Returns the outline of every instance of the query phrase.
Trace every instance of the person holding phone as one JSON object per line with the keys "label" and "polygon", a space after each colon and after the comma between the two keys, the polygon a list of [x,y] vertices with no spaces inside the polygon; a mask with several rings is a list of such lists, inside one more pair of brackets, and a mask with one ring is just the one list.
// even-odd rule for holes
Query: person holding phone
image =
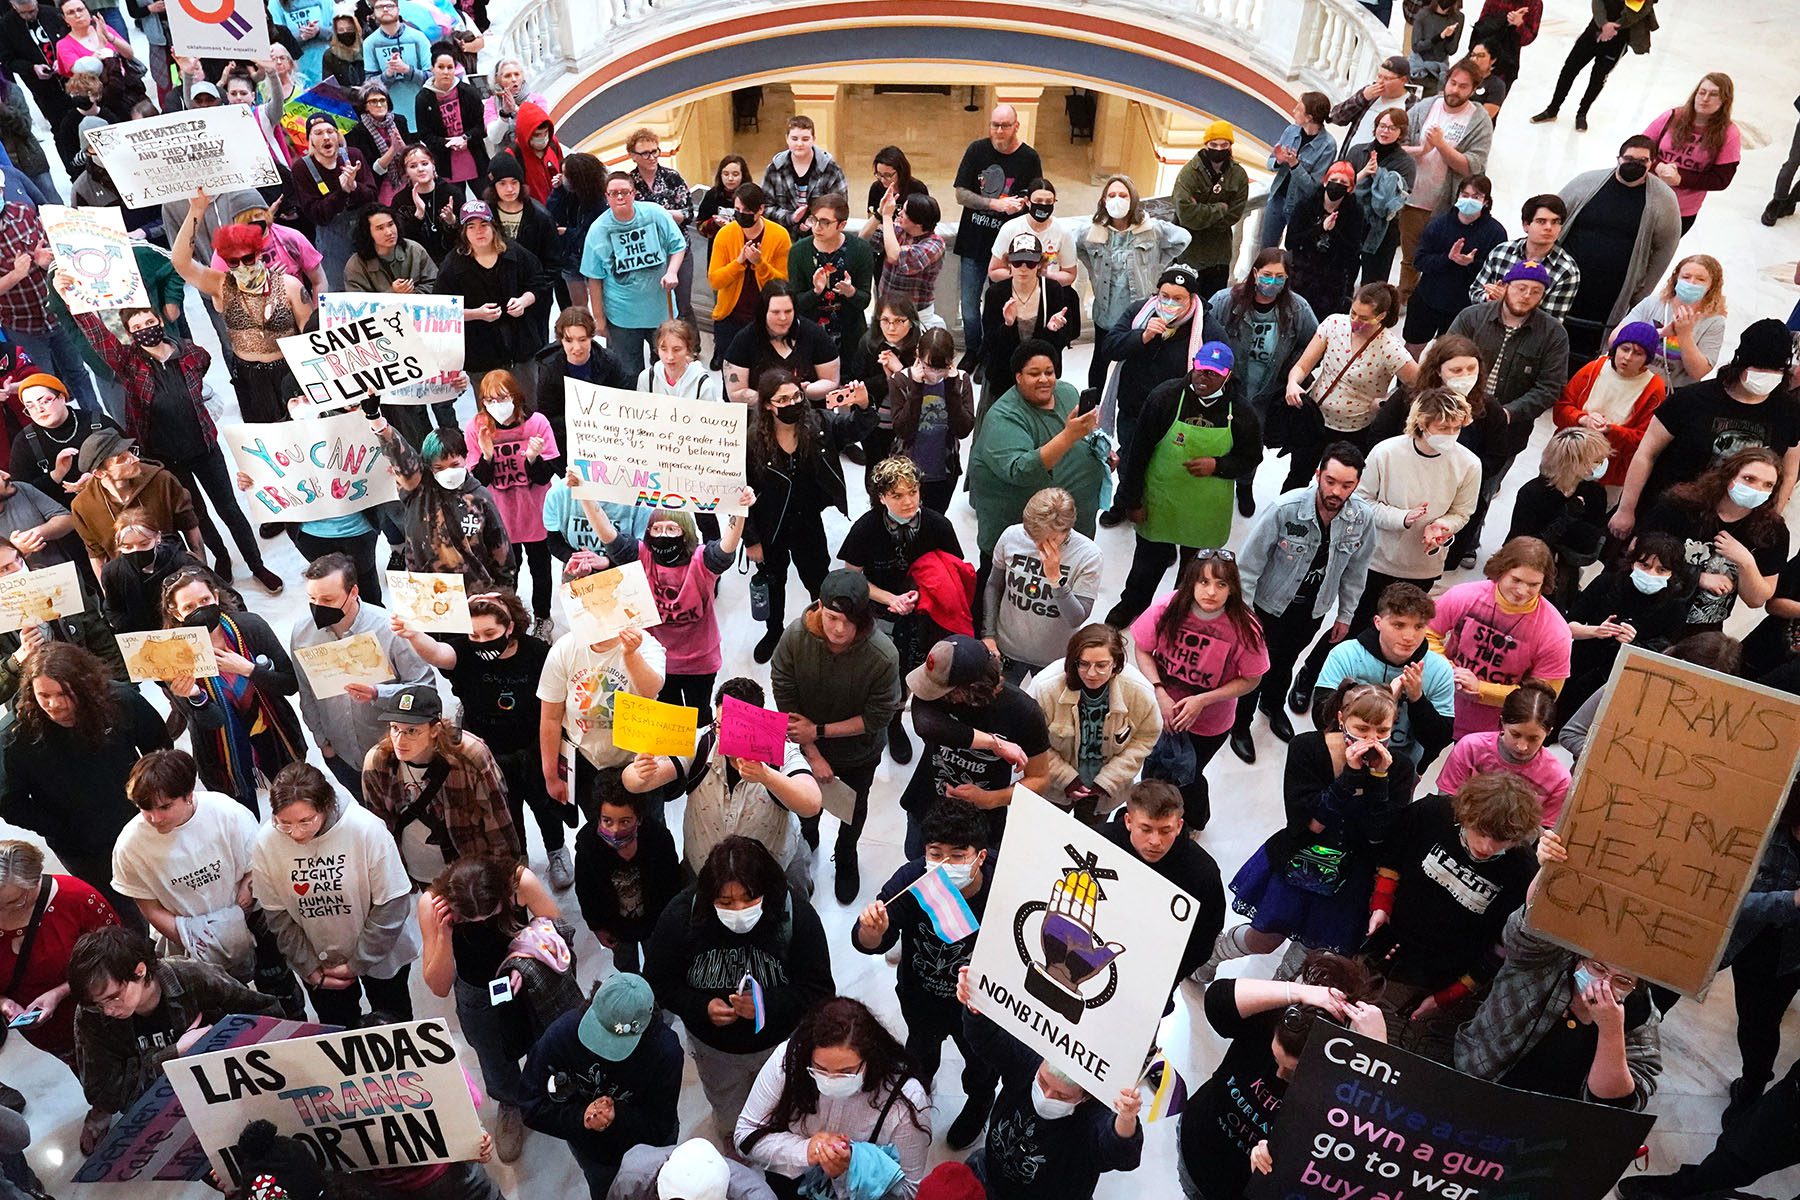
{"label": "person holding phone", "polygon": [[375,26],[363,37],[363,68],[368,79],[382,79],[392,96],[394,112],[414,113],[419,92],[428,76],[431,63],[431,45],[425,34],[401,19],[399,0],[373,0],[371,11]]}
{"label": "person holding phone", "polygon": [[88,931],[119,924],[117,913],[98,890],[73,875],[45,873],[43,850],[28,841],[0,840],[0,977],[7,982],[0,996],[0,1018],[38,1049],[57,1056],[73,1071],[75,1063],[74,1017],[78,1005],[69,999],[68,968],[73,945]]}

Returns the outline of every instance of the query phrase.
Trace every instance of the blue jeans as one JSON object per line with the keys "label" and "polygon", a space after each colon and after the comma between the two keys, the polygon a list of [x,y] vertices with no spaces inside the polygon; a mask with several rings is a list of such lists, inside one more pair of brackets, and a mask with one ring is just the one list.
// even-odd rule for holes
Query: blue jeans
{"label": "blue jeans", "polygon": [[91,412],[105,411],[123,426],[123,413],[114,413],[101,406],[74,337],[66,327],[56,326],[44,333],[30,333],[14,328],[6,330],[12,341],[26,352],[38,369],[55,375],[68,387],[71,399],[79,406]]}
{"label": "blue jeans", "polygon": [[960,312],[967,356],[979,356],[982,339],[982,302],[987,283],[987,258],[960,257]]}
{"label": "blue jeans", "polygon": [[110,28],[128,41],[130,40],[130,30],[120,10],[117,6],[100,10],[95,14],[101,17]]}
{"label": "blue jeans", "polygon": [[457,1018],[466,1039],[477,1055],[488,1094],[499,1103],[519,1105],[524,1089],[521,1081],[520,1060],[530,1048],[526,1019],[521,1007],[525,1002],[522,998],[496,1005],[491,1004],[487,988],[470,985],[459,977],[453,986]]}
{"label": "blue jeans", "polygon": [[1266,205],[1261,226],[1260,241],[1261,249],[1280,245],[1288,219],[1289,213],[1285,191],[1282,196],[1269,199]]}

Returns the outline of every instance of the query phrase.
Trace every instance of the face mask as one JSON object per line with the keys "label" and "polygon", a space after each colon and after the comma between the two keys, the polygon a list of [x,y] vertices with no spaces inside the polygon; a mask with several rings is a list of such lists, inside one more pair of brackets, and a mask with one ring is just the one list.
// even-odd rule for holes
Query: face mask
{"label": "face mask", "polygon": [[1425,440],[1432,449],[1440,453],[1447,452],[1450,448],[1458,443],[1459,435],[1452,433],[1441,433],[1427,436]]}
{"label": "face mask", "polygon": [[534,133],[529,140],[530,148],[540,154],[548,148],[550,139],[548,133]]}
{"label": "face mask", "polygon": [[806,404],[801,401],[781,407],[777,407],[774,411],[778,420],[787,424],[798,424],[804,419],[806,412]]}
{"label": "face mask", "polygon": [[1465,217],[1473,218],[1480,215],[1486,203],[1479,197],[1459,197],[1455,202],[1455,207],[1459,214]]}
{"label": "face mask", "polygon": [[1218,168],[1230,161],[1233,153],[1231,149],[1205,149],[1201,152],[1208,164]]}
{"label": "face mask", "polygon": [[1034,220],[1043,221],[1050,219],[1054,212],[1054,204],[1031,204],[1028,209],[1030,215]]}
{"label": "face mask", "polygon": [[1728,495],[1733,502],[1747,509],[1757,508],[1769,499],[1770,493],[1742,483],[1734,482],[1729,486]]}
{"label": "face mask", "polygon": [[467,476],[466,468],[458,466],[434,471],[433,477],[439,485],[447,490],[455,491],[461,488],[465,481]]}
{"label": "face mask", "polygon": [[1640,568],[1634,567],[1631,572],[1631,581],[1638,591],[1647,595],[1653,595],[1665,589],[1668,585],[1670,580],[1668,576],[1659,575]]}
{"label": "face mask", "polygon": [[1349,185],[1336,181],[1332,181],[1323,185],[1323,193],[1330,200],[1334,202],[1340,201],[1349,193]]}
{"label": "face mask", "polygon": [[947,882],[959,890],[966,888],[972,880],[976,866],[974,862],[968,863],[948,863],[938,864]]}
{"label": "face mask", "polygon": [[753,227],[757,218],[756,214],[742,211],[738,211],[734,213],[734,218],[737,224],[746,229]]}
{"label": "face mask", "polygon": [[720,922],[732,933],[741,935],[748,933],[756,927],[762,917],[762,903],[760,900],[747,908],[739,910],[728,909],[715,905],[715,912]]}
{"label": "face mask", "polygon": [[1260,296],[1271,298],[1279,294],[1287,282],[1284,277],[1268,276],[1257,276],[1255,282],[1256,290]]}
{"label": "face mask", "polygon": [[155,549],[124,551],[121,556],[130,564],[132,568],[141,572],[148,571],[154,564]]}
{"label": "face mask", "polygon": [[1648,164],[1642,161],[1634,159],[1620,162],[1617,171],[1617,176],[1623,183],[1632,184],[1642,181],[1648,173]]}
{"label": "face mask", "polygon": [[511,644],[510,638],[504,638],[488,643],[472,644],[471,649],[478,660],[486,662],[498,661],[505,653]]}
{"label": "face mask", "polygon": [[1167,321],[1171,321],[1181,316],[1187,307],[1182,301],[1167,297],[1159,297],[1157,304],[1157,313]]}
{"label": "face mask", "polygon": [[327,606],[309,602],[309,609],[316,627],[322,629],[334,626],[343,621],[346,615],[346,611],[343,607]]}
{"label": "face mask", "polygon": [[602,829],[598,829],[599,836],[606,844],[615,849],[619,849],[632,843],[637,839],[638,829],[634,826],[631,830],[621,833],[615,833]]}
{"label": "face mask", "polygon": [[513,401],[507,401],[494,401],[486,404],[488,415],[495,421],[501,424],[508,424],[512,419],[517,408]]}
{"label": "face mask", "polygon": [[1606,473],[1610,465],[1610,459],[1603,460],[1597,464],[1589,472],[1587,478],[1592,481],[1598,481],[1602,479]]}
{"label": "face mask", "polygon": [[231,273],[235,283],[240,289],[254,291],[262,289],[266,276],[266,268],[261,262],[232,266]]}
{"label": "face mask", "polygon": [[1573,976],[1575,991],[1583,995],[1596,981],[1595,976],[1583,965],[1578,965],[1575,969]]}
{"label": "face mask", "polygon": [[347,46],[354,45],[356,38],[356,34],[354,30],[340,30],[335,32],[335,39],[341,44]]}
{"label": "face mask", "polygon": [[222,608],[219,603],[215,602],[195,608],[182,621],[182,625],[191,628],[202,628],[209,631],[217,629],[221,622]]}
{"label": "face mask", "polygon": [[1108,216],[1114,220],[1124,220],[1129,214],[1131,207],[1131,200],[1127,197],[1112,196],[1106,198],[1104,207]]}
{"label": "face mask", "polygon": [[1699,302],[1705,295],[1708,290],[1707,285],[1700,284],[1685,280],[1677,280],[1674,285],[1673,292],[1675,299],[1684,304],[1691,305]]}
{"label": "face mask", "polygon": [[853,1096],[863,1089],[864,1069],[860,1068],[853,1073],[842,1075],[827,1074],[809,1067],[809,1073],[822,1098],[831,1099],[843,1099]]}
{"label": "face mask", "polygon": [[167,334],[160,324],[153,326],[130,331],[133,340],[139,347],[150,348],[167,343]]}
{"label": "face mask", "polygon": [[1446,377],[1442,379],[1443,386],[1460,395],[1466,397],[1472,393],[1479,379],[1479,374],[1456,377]]}
{"label": "face mask", "polygon": [[1772,392],[1781,382],[1782,373],[1777,371],[1746,370],[1740,378],[1740,388],[1753,395],[1765,396]]}
{"label": "face mask", "polygon": [[1079,1103],[1052,1098],[1045,1094],[1038,1079],[1034,1077],[1031,1086],[1032,1105],[1037,1114],[1047,1120],[1055,1120],[1065,1118],[1073,1114]]}
{"label": "face mask", "polygon": [[685,539],[679,535],[674,536],[648,536],[646,541],[650,548],[653,560],[659,565],[670,567],[679,566],[686,558]]}

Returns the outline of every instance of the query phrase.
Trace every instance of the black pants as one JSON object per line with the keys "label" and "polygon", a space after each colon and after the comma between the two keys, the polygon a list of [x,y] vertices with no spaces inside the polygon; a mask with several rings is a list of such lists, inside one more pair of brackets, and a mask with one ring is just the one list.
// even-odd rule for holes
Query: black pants
{"label": "black pants", "polygon": [[68,872],[92,886],[101,893],[112,907],[125,927],[145,933],[150,933],[147,923],[136,903],[117,892],[112,885],[112,865],[111,854],[85,855],[70,854],[52,846]]}
{"label": "black pants", "polygon": [[1204,774],[1207,766],[1227,740],[1228,734],[1201,735],[1189,731],[1187,735],[1194,750],[1196,761],[1194,779],[1186,786],[1181,788],[1184,802],[1184,814],[1188,827],[1197,832],[1203,830],[1210,820],[1210,789]]}
{"label": "black pants", "polygon": [[378,607],[383,605],[382,575],[376,560],[378,534],[372,530],[351,538],[327,539],[304,532],[297,523],[288,527],[289,536],[302,557],[309,563],[328,553],[337,552],[348,554],[354,561],[360,595],[366,601]]}
{"label": "black pants", "polygon": [[522,851],[527,842],[523,815],[527,807],[533,813],[548,853],[565,847],[567,818],[574,815],[572,810],[551,800],[544,785],[539,750],[533,746],[494,755],[506,785],[508,805]]}
{"label": "black pants", "polygon": [[762,562],[758,573],[768,586],[770,601],[767,629],[778,635],[785,626],[788,573],[790,561],[811,597],[816,598],[823,581],[830,568],[831,556],[819,514],[791,514],[778,539],[767,540],[762,545]]}
{"label": "black pants", "polygon": [[668,673],[665,677],[664,686],[657,699],[663,703],[692,707],[699,710],[698,725],[703,728],[713,723],[711,703],[716,677],[715,672],[703,674]]}
{"label": "black pants", "polygon": [[[1486,517],[1505,477],[1517,458],[1517,453],[1494,465],[1483,460],[1477,504],[1467,522],[1444,551],[1446,569],[1452,569],[1463,556],[1478,553]],[[1413,532],[1409,530],[1402,533],[1410,536]]]}
{"label": "black pants", "polygon": [[320,1023],[352,1029],[357,1028],[363,1015],[362,998],[367,995],[370,1011],[396,1021],[410,1021],[413,1017],[413,1008],[409,988],[410,964],[403,966],[390,980],[366,976],[353,980],[348,988],[335,990],[306,984],[306,991]]}
{"label": "black pants", "polygon": [[[836,853],[855,855],[858,841],[867,818],[869,796],[878,762],[866,766],[835,773],[837,778],[855,793],[855,804],[852,821],[847,825],[841,824],[836,838]],[[802,833],[809,846],[816,850],[819,844],[819,830],[821,814],[801,819]]]}
{"label": "black pants", "polygon": [[253,571],[263,566],[258,540],[239,504],[237,491],[222,451],[215,444],[209,453],[198,458],[164,464],[190,494],[205,544],[213,553],[221,574],[227,578],[231,577],[231,554],[218,529],[210,518],[201,495],[202,489],[230,533],[248,567]]}
{"label": "black pants", "polygon": [[1317,441],[1297,444],[1290,448],[1290,465],[1281,487],[1283,493],[1306,485],[1317,471],[1326,447],[1340,441],[1350,443],[1366,454],[1372,449],[1375,441],[1372,417],[1371,424],[1360,430],[1344,432],[1325,428]]}
{"label": "black pants", "polygon": [[1780,1050],[1782,1017],[1800,990],[1800,973],[1780,974],[1780,931],[1771,928],[1758,935],[1739,952],[1731,963],[1738,1020],[1737,1040],[1742,1060],[1741,1077],[1760,1088],[1773,1078],[1774,1066]]}
{"label": "black pants", "polygon": [[1775,184],[1773,199],[1779,204],[1793,204],[1796,199],[1793,186],[1796,173],[1800,171],[1800,123],[1797,122],[1790,147],[1785,161],[1778,171]]}
{"label": "black pants", "polygon": [[1249,730],[1258,701],[1266,712],[1279,711],[1291,684],[1296,664],[1320,627],[1323,619],[1312,616],[1312,599],[1298,597],[1279,615],[1269,614],[1258,606],[1253,611],[1262,628],[1269,665],[1257,688],[1237,700],[1236,729]]}
{"label": "black pants", "polygon": [[509,563],[509,569],[516,578],[521,578],[521,551],[529,563],[532,585],[531,608],[533,617],[540,618],[549,617],[553,592],[550,548],[547,538],[531,542],[511,541]]}
{"label": "black pants", "polygon": [[1559,110],[1572,88],[1576,77],[1584,66],[1593,63],[1587,87],[1578,109],[1579,114],[1585,115],[1602,90],[1609,75],[1628,48],[1628,37],[1622,30],[1605,42],[1599,41],[1599,27],[1590,23],[1577,38],[1564,61],[1547,109],[1552,112]]}
{"label": "black pants", "polygon": [[245,421],[251,423],[275,423],[289,420],[287,400],[303,393],[285,361],[267,362],[237,359],[233,379],[238,396],[240,411]]}
{"label": "black pants", "polygon": [[932,1011],[939,1006],[922,1001],[909,1002],[903,993],[900,998],[901,1011],[907,1025],[906,1048],[916,1062],[928,1090],[936,1094],[935,1079],[942,1060],[942,1046],[946,1039],[953,1040],[964,1059],[961,1081],[963,1092],[970,1102],[991,1102],[997,1090],[999,1079],[998,1071],[977,1053],[966,1039],[959,1008],[946,1016]]}
{"label": "black pants", "polygon": [[1361,255],[1361,267],[1360,282],[1364,284],[1375,282],[1388,282],[1400,240],[1398,218],[1390,221],[1385,234],[1375,250]]}
{"label": "black pants", "polygon": [[[1428,593],[1436,583],[1438,578],[1422,579],[1407,579],[1372,570],[1367,573],[1364,590],[1354,613],[1351,617],[1344,641],[1352,640],[1371,627],[1381,594],[1390,585],[1400,582],[1412,583]],[[1327,657],[1336,644],[1324,639],[1316,643],[1307,658],[1304,669],[1309,676],[1316,679]]]}
{"label": "black pants", "polygon": [[447,401],[429,405],[401,405],[385,404],[381,406],[382,415],[399,434],[416,450],[421,450],[425,437],[435,428],[459,429],[455,413],[455,401]]}
{"label": "black pants", "polygon": [[1197,279],[1198,290],[1194,293],[1198,296],[1209,297],[1228,286],[1230,281],[1230,264],[1218,264],[1218,265],[1194,268]]}
{"label": "black pants", "polygon": [[334,752],[324,758],[327,768],[335,779],[359,804],[363,799],[360,763],[347,761],[343,755]]}
{"label": "black pants", "polygon": [[[1118,602],[1107,616],[1106,623],[1118,629],[1127,629],[1133,621],[1147,609],[1158,593],[1170,566],[1179,564],[1178,572],[1185,569],[1197,552],[1196,548],[1148,540],[1136,534],[1134,556]],[[986,593],[978,592],[978,597]]]}
{"label": "black pants", "polygon": [[296,1020],[304,1020],[305,1008],[300,982],[282,952],[264,911],[259,907],[250,910],[246,916],[246,924],[254,940],[254,959],[251,985],[260,993],[282,1001],[284,1015]]}
{"label": "black pants", "polygon": [[945,514],[955,494],[959,479],[953,475],[944,479],[923,481],[920,483],[921,502],[924,507],[941,514]]}
{"label": "black pants", "polygon": [[1713,1148],[1701,1163],[1686,1165],[1656,1183],[1659,1195],[1688,1197],[1746,1187],[1761,1178],[1800,1163],[1800,1062],[1796,1062],[1787,1075],[1735,1122],[1723,1130]]}

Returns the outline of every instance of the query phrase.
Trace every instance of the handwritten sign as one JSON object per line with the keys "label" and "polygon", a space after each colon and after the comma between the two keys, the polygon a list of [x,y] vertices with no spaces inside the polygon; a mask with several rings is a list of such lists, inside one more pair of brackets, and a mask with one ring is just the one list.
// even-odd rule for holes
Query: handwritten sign
{"label": "handwritten sign", "polygon": [[0,632],[15,632],[27,625],[34,625],[86,611],[86,600],[81,590],[74,565],[66,562],[52,566],[0,577]]}
{"label": "handwritten sign", "polygon": [[325,329],[342,327],[367,318],[386,319],[395,315],[409,323],[424,345],[426,360],[436,371],[416,383],[387,388],[381,394],[382,404],[417,405],[456,401],[465,387],[460,375],[464,362],[464,320],[463,297],[454,295],[358,293],[324,293],[320,298],[320,322]]}
{"label": "handwritten sign", "polygon": [[562,585],[563,597],[571,625],[571,633],[584,643],[593,644],[609,640],[626,628],[646,629],[661,624],[661,618],[641,563],[634,560]]}
{"label": "handwritten sign", "polygon": [[345,694],[348,683],[361,683],[375,686],[392,680],[393,672],[375,633],[365,632],[348,638],[294,649],[293,656],[300,664],[315,696],[321,699]]}
{"label": "handwritten sign", "polygon": [[269,1120],[281,1135],[298,1139],[328,1168],[348,1172],[413,1167],[475,1159],[483,1132],[458,1060],[458,1048],[445,1019],[435,1018],[175,1058],[164,1063],[164,1071],[219,1178],[237,1187],[245,1181],[232,1149],[248,1121]]}
{"label": "handwritten sign", "polygon": [[695,708],[664,703],[623,691],[614,693],[613,722],[613,742],[618,748],[638,753],[657,755],[692,756],[695,750],[698,712]]}
{"label": "handwritten sign", "polygon": [[239,189],[255,189],[281,181],[251,108],[244,105],[222,105],[209,108],[189,109],[101,127],[84,134],[90,155],[99,159],[111,177],[123,208],[140,208],[191,197],[197,187],[204,186],[215,196]]}
{"label": "handwritten sign", "polygon": [[1529,917],[1531,927],[1567,947],[1685,994],[1700,995],[1709,983],[1790,785],[1800,753],[1800,699],[1629,646],[1619,657],[1557,828],[1569,854],[1567,863],[1545,867]]}
{"label": "handwritten sign", "polygon": [[464,577],[458,574],[428,573],[389,570],[385,572],[389,612],[406,621],[412,628],[428,632],[469,633],[472,627]]}
{"label": "handwritten sign", "polygon": [[1504,1197],[1508,1200],[1602,1200],[1628,1167],[1654,1122],[1652,1115],[1510,1089],[1475,1078],[1320,1019],[1315,1023],[1283,1101],[1269,1142],[1273,1173],[1252,1176],[1247,1195],[1256,1200],[1397,1200],[1401,1196],[1453,1200]]}
{"label": "handwritten sign", "polygon": [[220,431],[238,470],[253,480],[247,498],[252,512],[261,518],[304,521],[346,514],[397,498],[397,488],[384,449],[360,411],[280,423],[223,426]]}
{"label": "handwritten sign", "polygon": [[742,515],[746,510],[736,502],[745,484],[745,445],[748,411],[744,406],[641,393],[597,386],[571,379],[567,381],[566,425],[570,440],[570,465],[580,479],[576,495],[617,503],[666,510]]}
{"label": "handwritten sign", "polygon": [[279,345],[308,402],[322,410],[335,410],[359,403],[366,396],[383,394],[391,389],[422,383],[428,375],[437,373],[428,349],[404,313],[390,312],[379,317],[365,317],[337,326],[277,339]]}
{"label": "handwritten sign", "polygon": [[132,682],[172,680],[183,677],[193,679],[215,677],[220,673],[210,634],[205,629],[180,627],[171,629],[140,632],[119,632],[115,636]]}
{"label": "handwritten sign", "polygon": [[969,969],[975,1008],[1097,1097],[1108,1102],[1138,1079],[1174,982],[1198,908],[1195,900],[1132,855],[1020,784],[1014,786],[1006,830],[1007,852],[998,865]]}
{"label": "handwritten sign", "polygon": [[72,313],[84,313],[128,307],[151,307],[125,228],[122,209],[111,207],[72,208],[45,204],[38,209],[47,242],[56,257],[56,270],[67,273],[74,283],[61,295]]}
{"label": "handwritten sign", "polygon": [[752,705],[728,695],[723,698],[718,724],[720,753],[728,756],[748,759],[779,767],[785,762],[787,736],[787,718],[785,714]]}

